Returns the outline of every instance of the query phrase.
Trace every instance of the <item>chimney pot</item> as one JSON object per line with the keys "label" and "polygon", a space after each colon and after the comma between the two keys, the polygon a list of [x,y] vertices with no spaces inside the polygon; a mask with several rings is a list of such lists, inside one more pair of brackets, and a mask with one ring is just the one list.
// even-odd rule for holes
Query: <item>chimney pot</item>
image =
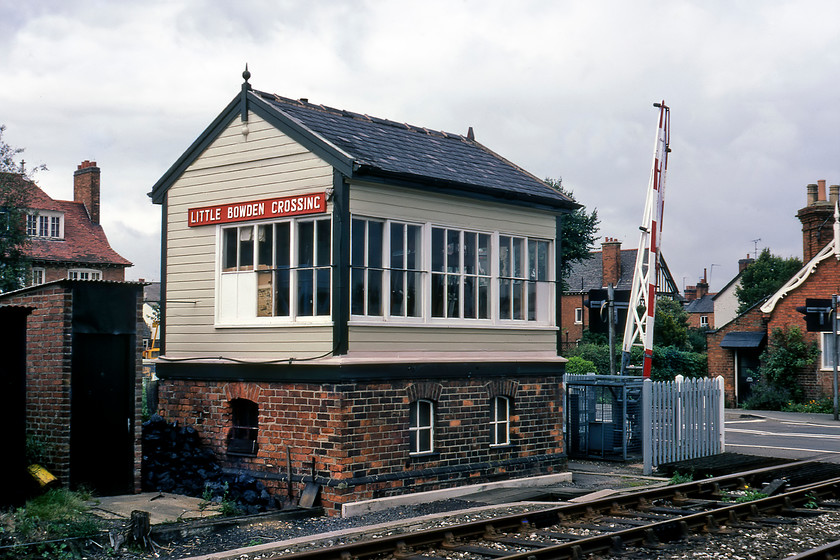
{"label": "chimney pot", "polygon": [[824,180],[818,180],[818,201],[826,201],[826,181]]}
{"label": "chimney pot", "polygon": [[806,188],[807,192],[807,197],[806,206],[811,206],[817,201],[818,197],[817,190],[818,188],[816,184],[808,184]]}
{"label": "chimney pot", "polygon": [[831,185],[829,188],[829,200],[833,208],[840,200],[840,185]]}

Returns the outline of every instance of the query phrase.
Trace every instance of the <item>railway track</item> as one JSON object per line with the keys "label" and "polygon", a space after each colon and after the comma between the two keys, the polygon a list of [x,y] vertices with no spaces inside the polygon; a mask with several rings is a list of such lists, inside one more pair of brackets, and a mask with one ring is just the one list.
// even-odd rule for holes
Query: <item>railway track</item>
{"label": "railway track", "polygon": [[[460,558],[475,560],[502,558],[513,560],[581,559],[594,555],[601,557],[621,554],[634,549],[644,549],[646,557],[655,557],[655,551],[674,543],[682,543],[696,535],[726,535],[736,531],[762,526],[787,527],[795,524],[797,518],[823,515],[831,511],[840,511],[840,465],[815,462],[797,462],[692,482],[616,495],[583,503],[568,503],[540,510],[377,538],[369,538],[292,553],[286,548],[262,548],[252,556],[241,549],[230,555],[216,554],[213,559],[283,558],[289,560],[352,560],[356,559],[445,560]],[[801,554],[797,558],[840,558],[839,541]]]}

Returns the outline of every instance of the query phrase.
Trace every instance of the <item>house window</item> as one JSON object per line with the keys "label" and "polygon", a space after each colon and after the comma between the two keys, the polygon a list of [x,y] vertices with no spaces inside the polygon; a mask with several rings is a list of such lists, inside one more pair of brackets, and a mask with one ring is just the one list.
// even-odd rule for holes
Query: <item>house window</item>
{"label": "house window", "polygon": [[293,319],[304,317],[321,317],[330,315],[331,273],[331,220],[327,219],[297,220],[226,228],[222,230],[221,303],[220,316],[224,319],[242,319],[252,317],[285,317]]}
{"label": "house window", "polygon": [[432,228],[431,259],[431,317],[478,319],[490,319],[489,303],[491,239],[490,234],[463,231],[454,229]]}
{"label": "house window", "polygon": [[351,227],[351,313],[355,315],[402,317],[422,317],[422,268],[422,226],[397,222],[354,218]]}
{"label": "house window", "polygon": [[821,369],[828,370],[833,369],[834,365],[835,339],[831,332],[823,332],[821,335]]}
{"label": "house window", "polygon": [[31,285],[39,285],[45,283],[45,268],[32,267],[32,280]]}
{"label": "house window", "polygon": [[230,401],[232,417],[232,425],[228,435],[227,453],[231,454],[246,455],[256,455],[258,448],[257,444],[258,426],[258,407],[256,403],[250,400],[237,398]]}
{"label": "house window", "polygon": [[700,319],[700,327],[703,328],[708,328],[709,326],[709,317],[707,316],[702,316],[701,314]]}
{"label": "house window", "polygon": [[429,453],[433,451],[434,435],[434,403],[429,400],[422,399],[411,402],[410,409],[410,425],[409,430],[410,448],[410,452],[415,454],[424,453]]}
{"label": "house window", "polygon": [[496,396],[491,401],[491,420],[490,424],[491,434],[491,445],[495,446],[508,445],[510,441],[510,398],[503,396]]}
{"label": "house window", "polygon": [[58,239],[63,238],[62,220],[61,215],[53,215],[41,213],[37,215],[28,213],[26,221],[26,232],[28,236],[33,237],[54,238]]}
{"label": "house window", "polygon": [[500,319],[547,321],[549,297],[548,254],[549,242],[518,237],[499,236],[499,307]]}
{"label": "house window", "polygon": [[73,280],[101,280],[101,271],[90,269],[70,269],[68,272],[68,279]]}
{"label": "house window", "polygon": [[575,308],[574,323],[577,324],[582,324],[583,322],[583,308]]}

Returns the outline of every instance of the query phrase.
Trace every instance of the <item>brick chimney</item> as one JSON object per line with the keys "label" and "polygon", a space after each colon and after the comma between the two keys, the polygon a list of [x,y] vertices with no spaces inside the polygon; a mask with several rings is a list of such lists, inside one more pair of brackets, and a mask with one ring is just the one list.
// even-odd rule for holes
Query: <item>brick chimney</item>
{"label": "brick chimney", "polygon": [[[824,247],[833,239],[833,213],[834,207],[831,201],[826,199],[826,180],[820,180],[815,184],[810,184],[806,186],[807,191],[806,206],[797,212],[797,217],[802,222],[803,242],[803,261],[808,262]],[[836,201],[840,192],[840,187],[833,184],[830,188],[831,198]]]}
{"label": "brick chimney", "polygon": [[617,239],[607,237],[602,244],[602,285],[606,286],[611,283],[615,286],[617,285],[621,276],[621,242]]}
{"label": "brick chimney", "polygon": [[95,162],[86,160],[79,164],[74,174],[74,201],[83,203],[93,223],[99,224],[100,220],[100,171]]}
{"label": "brick chimney", "polygon": [[696,293],[696,299],[700,299],[704,297],[708,292],[709,286],[707,280],[707,269],[704,268],[704,275],[702,279],[697,283],[696,288],[697,292]]}
{"label": "brick chimney", "polygon": [[746,259],[739,259],[738,263],[739,273],[744,271],[748,266],[755,262],[755,259],[750,257],[748,253]]}
{"label": "brick chimney", "polygon": [[693,285],[684,287],[684,297],[687,303],[693,301],[697,298],[697,286]]}

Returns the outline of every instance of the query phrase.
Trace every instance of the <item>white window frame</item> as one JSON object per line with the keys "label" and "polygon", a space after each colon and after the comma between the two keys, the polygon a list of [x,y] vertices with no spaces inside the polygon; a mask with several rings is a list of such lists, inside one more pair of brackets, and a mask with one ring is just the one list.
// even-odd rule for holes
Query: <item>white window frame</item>
{"label": "white window frame", "polygon": [[[332,324],[333,261],[332,250],[334,231],[330,215],[318,215],[265,221],[228,224],[217,226],[217,280],[215,293],[216,307],[216,327],[317,324],[322,325]],[[260,269],[259,256],[259,238],[261,226],[269,226],[275,231],[274,224],[289,223],[289,315],[274,315],[275,304],[272,298],[272,315],[259,316],[258,287],[261,273],[277,270],[277,263],[272,262],[272,267]],[[300,271],[311,270],[317,278],[317,271],[326,270],[329,274],[328,313],[317,315],[313,307],[313,315],[301,315],[298,303]],[[225,232],[234,229],[238,232],[249,229],[252,233],[252,263],[240,269],[241,234],[237,232],[237,247],[236,270],[225,270]],[[302,223],[313,223],[313,256],[316,260],[312,266],[300,267],[299,231]],[[317,243],[317,224],[320,220],[329,222],[328,265],[318,264]],[[276,254],[275,239],[272,243],[273,261]],[[317,280],[312,288],[313,296],[317,290]],[[275,286],[271,283],[272,295]]]}
{"label": "white window frame", "polygon": [[[435,402],[427,399],[419,399],[410,403],[410,416],[409,431],[410,435],[409,439],[410,455],[421,455],[433,453],[435,449],[434,441],[435,437]],[[428,423],[421,425],[421,407],[428,407],[429,413]],[[428,433],[428,437],[429,441],[428,448],[421,448],[421,434]]]}
{"label": "white window frame", "polygon": [[40,285],[45,283],[45,268],[39,267],[32,267],[32,280],[31,285],[33,286]]}
{"label": "white window frame", "polygon": [[[491,419],[490,423],[491,437],[491,447],[497,447],[510,445],[510,423],[511,399],[506,396],[497,396],[490,400],[491,410]],[[500,410],[500,405],[503,405],[504,418],[499,414]],[[499,438],[500,430],[504,435],[504,439]]]}
{"label": "white window frame", "polygon": [[[425,287],[427,274],[426,269],[426,240],[424,224],[402,220],[393,220],[354,215],[351,220],[351,265],[350,294],[351,320],[356,323],[362,323],[367,321],[380,322],[389,322],[420,323],[424,320],[426,304]],[[402,249],[404,255],[410,240],[409,228],[417,228],[414,268],[409,268],[404,256],[401,266],[393,266],[392,235],[392,226],[402,227]],[[381,255],[373,256],[370,246],[370,223],[382,224]],[[378,274],[381,282],[379,309],[379,313],[371,313],[370,287],[371,279],[375,282]],[[412,315],[408,314],[406,302],[410,275],[414,277],[414,297],[419,313]],[[394,283],[402,274],[402,290],[403,298],[400,311],[393,308]],[[362,314],[358,312],[360,307],[354,299],[356,295],[356,284],[360,278],[362,282],[361,305]],[[363,225],[364,229],[361,254],[357,253],[357,238]],[[370,266],[372,256],[378,262],[378,266]],[[362,262],[356,262],[361,258]]]}
{"label": "white window frame", "polygon": [[[494,285],[498,282],[498,276],[493,274],[494,258],[497,253],[494,249],[498,245],[493,233],[455,227],[432,225],[430,229],[429,244],[424,250],[428,257],[430,271],[428,285],[428,311],[430,322],[450,324],[454,321],[471,324],[493,323],[496,306]],[[465,288],[468,278],[474,279],[477,289],[481,280],[487,280],[487,318],[480,318],[476,302],[476,317],[465,317]],[[488,237],[487,273],[479,273],[477,265],[475,273],[467,273],[465,265],[466,248],[465,235],[476,235],[476,258],[478,258],[479,236]],[[434,236],[435,230],[442,230],[444,237],[444,247],[448,247],[450,233],[457,233],[458,254],[451,264],[448,254],[445,255],[441,270],[435,270],[433,264]],[[443,281],[443,315],[433,315],[432,310],[434,306],[434,283],[440,276]],[[454,310],[449,307],[450,279],[457,279],[457,295],[458,309]]]}
{"label": "white window frame", "polygon": [[[374,325],[386,323],[398,325],[419,325],[443,327],[541,329],[555,328],[555,316],[551,311],[556,303],[554,289],[554,239],[495,231],[473,229],[432,222],[419,223],[408,220],[392,220],[366,215],[354,215],[351,220],[375,221],[383,224],[383,282],[381,314],[370,315],[358,313],[359,306],[353,307],[353,273],[351,268],[350,294],[351,304],[350,325]],[[419,316],[409,316],[391,315],[389,255],[390,245],[390,226],[395,223],[422,227],[420,257],[420,279],[422,286],[417,295],[421,296]],[[458,232],[460,248],[458,271],[451,274],[459,277],[458,313],[451,317],[432,316],[433,303],[432,298],[434,275],[447,276],[447,271],[432,271],[433,233],[435,229]],[[526,299],[523,303],[523,318],[500,319],[499,282],[499,236],[522,239],[525,263],[522,270],[523,294]],[[463,241],[465,234],[489,235],[489,274],[465,274],[463,266],[465,249]],[[488,318],[463,318],[463,307],[464,277],[487,278]],[[540,269],[540,273],[545,273],[545,278],[538,281],[533,277],[529,259],[531,242],[537,248],[541,242],[540,262],[544,259],[545,269]],[[530,310],[527,298],[531,295],[529,288],[532,284],[535,288],[536,304]],[[353,269],[365,268],[358,267],[356,262],[350,262]],[[536,318],[529,318],[533,308]],[[354,248],[351,238],[351,255]]]}
{"label": "white window frame", "polygon": [[35,213],[28,213],[26,221],[26,232],[29,237],[33,237],[47,239],[64,239],[64,221],[63,213],[51,211],[40,210]]}
{"label": "white window frame", "polygon": [[821,353],[820,360],[820,370],[833,370],[833,359],[831,359],[831,350],[833,350],[832,333],[829,331],[820,333],[820,349]]}
{"label": "white window frame", "polygon": [[83,280],[87,281],[102,280],[102,273],[100,270],[92,269],[86,269],[81,268],[77,269],[68,269],[68,279],[73,280]]}
{"label": "white window frame", "polygon": [[582,307],[579,307],[574,309],[574,324],[583,324],[583,318],[584,316],[583,311],[584,311]]}
{"label": "white window frame", "polygon": [[705,327],[709,327],[709,316],[707,315],[701,315],[700,318],[699,325],[701,328]]}

